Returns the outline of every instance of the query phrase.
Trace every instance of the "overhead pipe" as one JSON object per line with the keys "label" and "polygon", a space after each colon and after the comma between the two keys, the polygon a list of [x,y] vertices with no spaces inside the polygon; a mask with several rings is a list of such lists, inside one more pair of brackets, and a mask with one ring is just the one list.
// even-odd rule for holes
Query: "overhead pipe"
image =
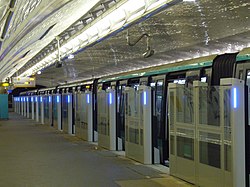
{"label": "overhead pipe", "polygon": [[[14,12],[14,8],[16,1],[17,0],[11,0],[9,4],[9,7],[4,17],[6,17],[7,16],[3,29],[1,36],[1,44],[0,46],[2,46],[2,43],[8,30],[9,26],[10,23]],[[5,19],[3,18],[1,21],[2,21]]]}
{"label": "overhead pipe", "polygon": [[130,46],[134,46],[144,37],[148,38],[147,39],[147,46],[146,50],[143,54],[144,58],[147,58],[153,55],[154,54],[154,50],[151,49],[150,44],[150,40],[151,36],[149,34],[145,33],[142,34],[138,39],[133,42],[130,41],[129,29],[128,31],[127,29],[127,38],[126,36],[127,40],[127,44]]}

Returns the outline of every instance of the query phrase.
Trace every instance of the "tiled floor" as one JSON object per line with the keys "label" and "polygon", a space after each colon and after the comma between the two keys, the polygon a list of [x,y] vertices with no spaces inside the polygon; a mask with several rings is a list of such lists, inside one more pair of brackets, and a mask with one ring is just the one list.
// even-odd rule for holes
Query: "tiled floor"
{"label": "tiled floor", "polygon": [[10,119],[6,121],[0,121],[0,187],[78,187],[111,187],[115,186],[130,187],[159,187],[165,186],[168,187],[177,187],[190,186],[189,184],[169,176],[162,172],[141,164],[139,164],[124,157],[78,139],[78,138],[61,133],[48,126],[35,123],[34,120],[26,119],[14,113],[10,113]]}

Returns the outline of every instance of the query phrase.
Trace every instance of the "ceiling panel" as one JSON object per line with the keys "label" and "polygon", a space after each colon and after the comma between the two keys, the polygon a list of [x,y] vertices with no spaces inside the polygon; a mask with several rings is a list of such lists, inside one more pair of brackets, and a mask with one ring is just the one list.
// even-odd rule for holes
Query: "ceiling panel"
{"label": "ceiling panel", "polygon": [[233,50],[236,46],[239,48],[247,46],[250,41],[250,21],[249,17],[250,3],[248,0],[224,0],[220,1],[202,0],[198,0],[194,3],[188,2],[184,2],[169,9],[167,9],[152,17],[138,24],[131,26],[129,29],[130,36],[132,41],[136,40],[142,33],[147,33],[151,35],[151,45],[155,52],[152,57],[145,59],[142,55],[146,48],[146,38],[142,39],[139,43],[132,47],[127,45],[126,37],[127,31],[126,29],[115,35],[99,43],[76,54],[74,59],[66,59],[63,63],[63,68],[50,67],[45,69],[42,74],[37,76],[38,83],[49,86],[53,86],[66,81],[71,81],[81,79],[87,79],[121,72],[134,70],[139,68],[157,65],[201,56],[203,54],[210,54]]}

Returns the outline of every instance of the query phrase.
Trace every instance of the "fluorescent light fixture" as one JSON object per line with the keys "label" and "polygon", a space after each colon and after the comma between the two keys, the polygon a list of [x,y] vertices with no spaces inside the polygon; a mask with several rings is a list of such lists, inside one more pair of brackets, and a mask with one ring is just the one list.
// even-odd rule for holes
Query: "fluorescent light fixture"
{"label": "fluorescent light fixture", "polygon": [[40,75],[41,73],[41,71],[38,71],[37,74]]}
{"label": "fluorescent light fixture", "polygon": [[88,37],[89,43],[91,43],[97,40],[98,38],[98,31],[96,27],[91,27],[89,28],[85,31]]}
{"label": "fluorescent light fixture", "polygon": [[68,59],[73,59],[74,57],[73,53],[72,55],[71,53],[68,57]]}
{"label": "fluorescent light fixture", "polygon": [[96,23],[96,26],[98,30],[98,34],[100,38],[101,37],[107,35],[110,31],[110,29],[111,25],[110,20],[106,19],[103,19]]}
{"label": "fluorescent light fixture", "polygon": [[183,2],[195,2],[195,0],[183,0]]}
{"label": "fluorescent light fixture", "polygon": [[145,0],[146,5],[146,9],[147,11],[150,10],[154,9],[160,6],[162,6],[162,4],[166,4],[167,3],[166,0]]}
{"label": "fluorescent light fixture", "polygon": [[135,0],[137,1],[132,0],[128,0],[127,3],[123,4],[121,8],[125,11],[126,16],[126,20],[129,21],[130,21],[137,18],[142,15],[145,11],[145,1],[143,0]]}

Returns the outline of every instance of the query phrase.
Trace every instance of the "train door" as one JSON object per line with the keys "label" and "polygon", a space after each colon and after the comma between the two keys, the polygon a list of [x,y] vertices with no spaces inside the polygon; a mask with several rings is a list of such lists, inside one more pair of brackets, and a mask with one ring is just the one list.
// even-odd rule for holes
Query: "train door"
{"label": "train door", "polygon": [[166,112],[166,88],[165,90],[166,86],[165,87],[166,81],[166,75],[158,75],[160,76],[155,76],[151,77],[150,84],[150,86],[152,90],[152,140],[153,150],[152,148],[153,154],[153,162],[154,164],[159,163],[165,166],[168,162],[168,143],[167,139],[168,135],[167,135]]}
{"label": "train door", "polygon": [[117,82],[116,91],[116,98],[117,108],[116,106],[117,112],[116,110],[117,114],[117,140],[121,140],[121,143],[117,142],[117,145],[121,144],[121,148],[120,150],[124,151],[125,149],[125,88],[127,84],[127,80],[125,80]]}

